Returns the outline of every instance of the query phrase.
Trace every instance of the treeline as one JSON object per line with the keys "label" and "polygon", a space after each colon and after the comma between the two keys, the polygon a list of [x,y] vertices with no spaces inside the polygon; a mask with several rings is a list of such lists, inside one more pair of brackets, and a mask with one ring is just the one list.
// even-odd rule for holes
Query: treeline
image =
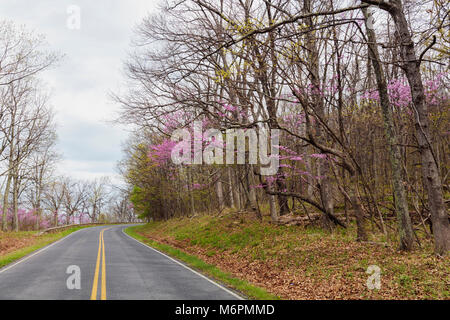
{"label": "treeline", "polygon": [[[355,220],[358,240],[366,242],[372,229],[384,233],[386,239],[396,236],[400,249],[411,250],[425,238],[433,239],[436,253],[444,256],[450,250],[450,232],[448,210],[449,148],[448,49],[448,3],[444,1],[326,1],[306,0],[292,1],[272,0],[250,1],[221,0],[187,0],[162,2],[159,12],[146,18],[138,27],[134,41],[136,48],[126,64],[130,91],[114,96],[124,109],[119,121],[136,126],[137,130],[125,147],[126,156],[119,166],[127,182],[135,210],[148,219],[162,219],[204,211],[222,211],[226,207],[252,211],[261,220],[266,207],[273,222],[294,221],[300,217],[312,220],[313,213],[320,213],[320,224],[325,228],[346,228]],[[280,165],[277,175],[263,176],[258,165],[249,164],[176,165],[170,158],[177,142],[170,138],[175,129],[184,128],[192,134],[194,121],[201,121],[204,129],[254,129],[260,132],[280,131]],[[201,138],[204,149],[215,141],[204,134]]]}
{"label": "treeline", "polygon": [[1,230],[6,231],[11,230],[15,231],[39,229],[63,224],[76,223],[116,221],[133,221],[134,213],[128,202],[128,196],[122,192],[111,191],[110,182],[105,178],[92,181],[79,181],[66,177],[59,176],[56,172],[56,164],[61,158],[55,147],[57,137],[53,111],[49,104],[49,95],[39,76],[60,61],[61,55],[50,51],[43,36],[27,31],[25,27],[17,27],[12,22],[0,21],[0,211]]}

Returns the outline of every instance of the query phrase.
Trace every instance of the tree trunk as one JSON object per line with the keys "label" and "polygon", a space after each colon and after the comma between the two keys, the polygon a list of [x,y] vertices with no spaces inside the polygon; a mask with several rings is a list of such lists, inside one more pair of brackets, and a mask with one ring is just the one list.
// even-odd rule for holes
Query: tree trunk
{"label": "tree trunk", "polygon": [[[435,253],[439,255],[448,255],[450,250],[450,226],[443,198],[441,178],[439,174],[438,166],[432,150],[429,131],[428,107],[425,101],[424,89],[421,77],[420,68],[420,61],[416,58],[415,46],[411,36],[401,0],[392,0],[389,2],[383,2],[380,7],[389,12],[393,19],[396,26],[397,36],[401,44],[401,50],[402,66],[408,80],[411,91],[413,110],[415,117],[415,124],[416,134],[419,145],[419,151],[421,156],[423,181],[424,179],[427,191],[435,244]],[[374,1],[364,1],[373,5]]]}
{"label": "tree trunk", "polygon": [[58,226],[58,210],[55,210],[53,219],[54,219],[53,223],[55,228],[56,227]]}
{"label": "tree trunk", "polygon": [[[357,241],[367,241],[368,239],[367,232],[366,232],[364,216],[361,204],[356,192],[354,191],[351,196],[351,201],[355,216],[356,220],[357,228]],[[353,187],[356,189],[356,186]]]}
{"label": "tree trunk", "polygon": [[236,205],[236,209],[240,210],[242,208],[241,195],[239,191],[240,189],[240,184],[238,174],[238,168],[240,167],[236,167],[236,170],[233,171],[233,189],[234,197]]}
{"label": "tree trunk", "polygon": [[224,200],[223,193],[222,182],[219,177],[216,183],[216,190],[218,201],[218,206],[219,210],[222,210],[224,207]]}
{"label": "tree trunk", "polygon": [[193,180],[192,175],[190,171],[190,168],[187,168],[188,182],[189,186],[188,187],[189,196],[190,200],[191,214],[193,217],[195,214],[195,204],[192,187],[193,187]]}
{"label": "tree trunk", "polygon": [[[276,204],[276,197],[272,195],[268,195],[269,197],[270,213],[271,217],[271,221],[273,222],[277,222],[278,220],[278,216]],[[270,186],[269,188],[271,188]]]}
{"label": "tree trunk", "polygon": [[16,172],[13,177],[13,230],[16,232],[20,231],[19,230],[18,210],[18,194],[19,184],[19,180],[17,172]]}
{"label": "tree trunk", "polygon": [[233,209],[234,208],[236,207],[235,202],[235,200],[233,192],[232,174],[232,172],[231,167],[228,167],[228,189],[230,200],[230,205]]}
{"label": "tree trunk", "polygon": [[392,172],[395,201],[395,206],[397,214],[398,229],[400,238],[400,249],[408,251],[412,250],[414,245],[414,236],[409,212],[405,187],[406,184],[402,174],[401,155],[400,148],[398,145],[398,138],[394,128],[394,122],[387,89],[387,85],[380,62],[375,33],[369,22],[370,17],[367,8],[362,9],[364,16],[368,39],[368,48],[369,56],[373,66],[380,98],[380,104],[382,112],[386,139],[387,140]]}
{"label": "tree trunk", "polygon": [[313,182],[314,167],[312,164],[313,161],[311,157],[307,157],[306,162],[306,170],[311,174],[307,176],[307,187],[306,191],[308,196],[308,198],[313,199],[314,195],[314,180]]}
{"label": "tree trunk", "polygon": [[8,174],[6,184],[4,193],[3,206],[2,225],[2,230],[6,232],[8,229],[7,215],[9,208],[9,198],[11,183],[12,179],[12,175],[10,174]]}
{"label": "tree trunk", "polygon": [[[278,198],[278,202],[280,214],[280,216],[288,214],[290,211],[288,203],[288,197],[280,195],[276,198]],[[278,172],[278,176],[276,180],[276,184],[280,192],[286,192],[286,188],[287,188],[285,181],[285,176],[283,172],[283,168],[280,167]]]}
{"label": "tree trunk", "polygon": [[[322,95],[321,97],[321,87],[319,77],[319,54],[315,42],[314,31],[307,32],[306,37],[307,41],[306,46],[308,50],[309,74],[312,90],[312,107],[316,117],[320,118],[323,121],[325,121],[325,108]],[[334,209],[334,205],[332,188],[329,176],[330,168],[328,159],[318,159],[318,176],[322,177],[318,184],[320,191],[322,203],[327,212],[333,215]],[[321,125],[316,130],[317,141],[323,142],[324,138],[324,131]],[[311,0],[304,0],[304,5],[303,10],[305,14],[311,13]],[[310,17],[305,20],[309,28],[313,28],[313,19]],[[326,219],[326,224],[333,225],[327,216]]]}

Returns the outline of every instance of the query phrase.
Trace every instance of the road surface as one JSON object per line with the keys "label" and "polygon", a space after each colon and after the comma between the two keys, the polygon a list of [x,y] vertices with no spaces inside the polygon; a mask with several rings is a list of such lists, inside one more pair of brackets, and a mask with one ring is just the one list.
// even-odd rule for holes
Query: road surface
{"label": "road surface", "polygon": [[122,230],[128,226],[107,226],[86,228],[73,233],[66,237],[15,263],[0,269],[0,299],[5,300],[37,299],[42,300],[56,299],[61,300],[128,300],[133,299],[182,300],[213,300],[218,299],[231,300],[240,299],[236,294],[178,262],[126,235]]}

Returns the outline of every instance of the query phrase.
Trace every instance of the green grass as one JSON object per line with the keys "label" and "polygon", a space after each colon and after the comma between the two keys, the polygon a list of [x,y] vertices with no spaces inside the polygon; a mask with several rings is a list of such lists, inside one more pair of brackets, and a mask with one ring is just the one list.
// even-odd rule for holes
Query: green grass
{"label": "green grass", "polygon": [[[74,227],[60,232],[54,233],[50,233],[39,236],[36,237],[36,243],[32,245],[28,246],[22,248],[9,253],[0,257],[0,268],[1,268],[13,262],[22,258],[27,255],[52,243],[72,233],[81,229],[86,228],[85,226],[83,227]],[[37,232],[22,232],[22,234],[27,235],[33,234]]]}
{"label": "green grass", "polygon": [[[337,228],[333,233],[313,226],[280,226],[268,223],[266,215],[263,222],[259,222],[249,215],[231,213],[219,216],[201,215],[194,218],[175,218],[168,221],[155,221],[139,227],[135,232],[139,234],[140,240],[154,246],[169,243],[172,250],[179,251],[170,255],[175,256],[185,250],[195,255],[198,251],[203,260],[229,272],[232,277],[239,277],[257,287],[262,287],[270,294],[286,299],[321,299],[325,298],[376,299],[450,299],[448,287],[450,260],[437,258],[433,255],[432,240],[421,238],[422,246],[409,253],[397,251],[395,239],[391,239],[390,245],[383,242],[383,233],[375,232],[370,235],[371,243],[355,242],[356,228],[353,222],[347,229]],[[231,258],[239,261],[238,265],[248,266],[249,271],[258,272],[263,268],[269,271],[268,276],[250,277],[233,274],[232,270],[226,268],[228,264],[226,260]],[[367,275],[366,270],[369,265],[378,265],[382,271],[382,290],[368,290],[366,286]],[[279,274],[286,279],[291,277],[296,284],[265,286]]]}
{"label": "green grass", "polygon": [[129,235],[140,241],[177,259],[184,262],[191,267],[241,292],[246,296],[253,299],[262,300],[270,300],[279,299],[278,297],[269,293],[263,289],[255,286],[243,280],[234,277],[228,273],[222,271],[215,266],[210,264],[208,264],[199,258],[185,253],[178,249],[166,244],[163,244],[147,238],[138,233],[140,228],[141,229],[146,226],[135,226],[124,229],[124,231]]}

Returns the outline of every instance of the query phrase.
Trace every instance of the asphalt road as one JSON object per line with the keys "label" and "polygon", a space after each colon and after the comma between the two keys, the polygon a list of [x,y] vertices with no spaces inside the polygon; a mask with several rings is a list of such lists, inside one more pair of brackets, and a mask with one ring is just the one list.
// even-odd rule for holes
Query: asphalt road
{"label": "asphalt road", "polygon": [[55,300],[128,300],[132,299],[177,300],[214,300],[218,299],[231,300],[240,299],[236,294],[178,262],[126,235],[122,230],[128,226],[104,226],[83,229],[68,236],[15,263],[0,269],[0,300],[20,300],[24,299]]}

